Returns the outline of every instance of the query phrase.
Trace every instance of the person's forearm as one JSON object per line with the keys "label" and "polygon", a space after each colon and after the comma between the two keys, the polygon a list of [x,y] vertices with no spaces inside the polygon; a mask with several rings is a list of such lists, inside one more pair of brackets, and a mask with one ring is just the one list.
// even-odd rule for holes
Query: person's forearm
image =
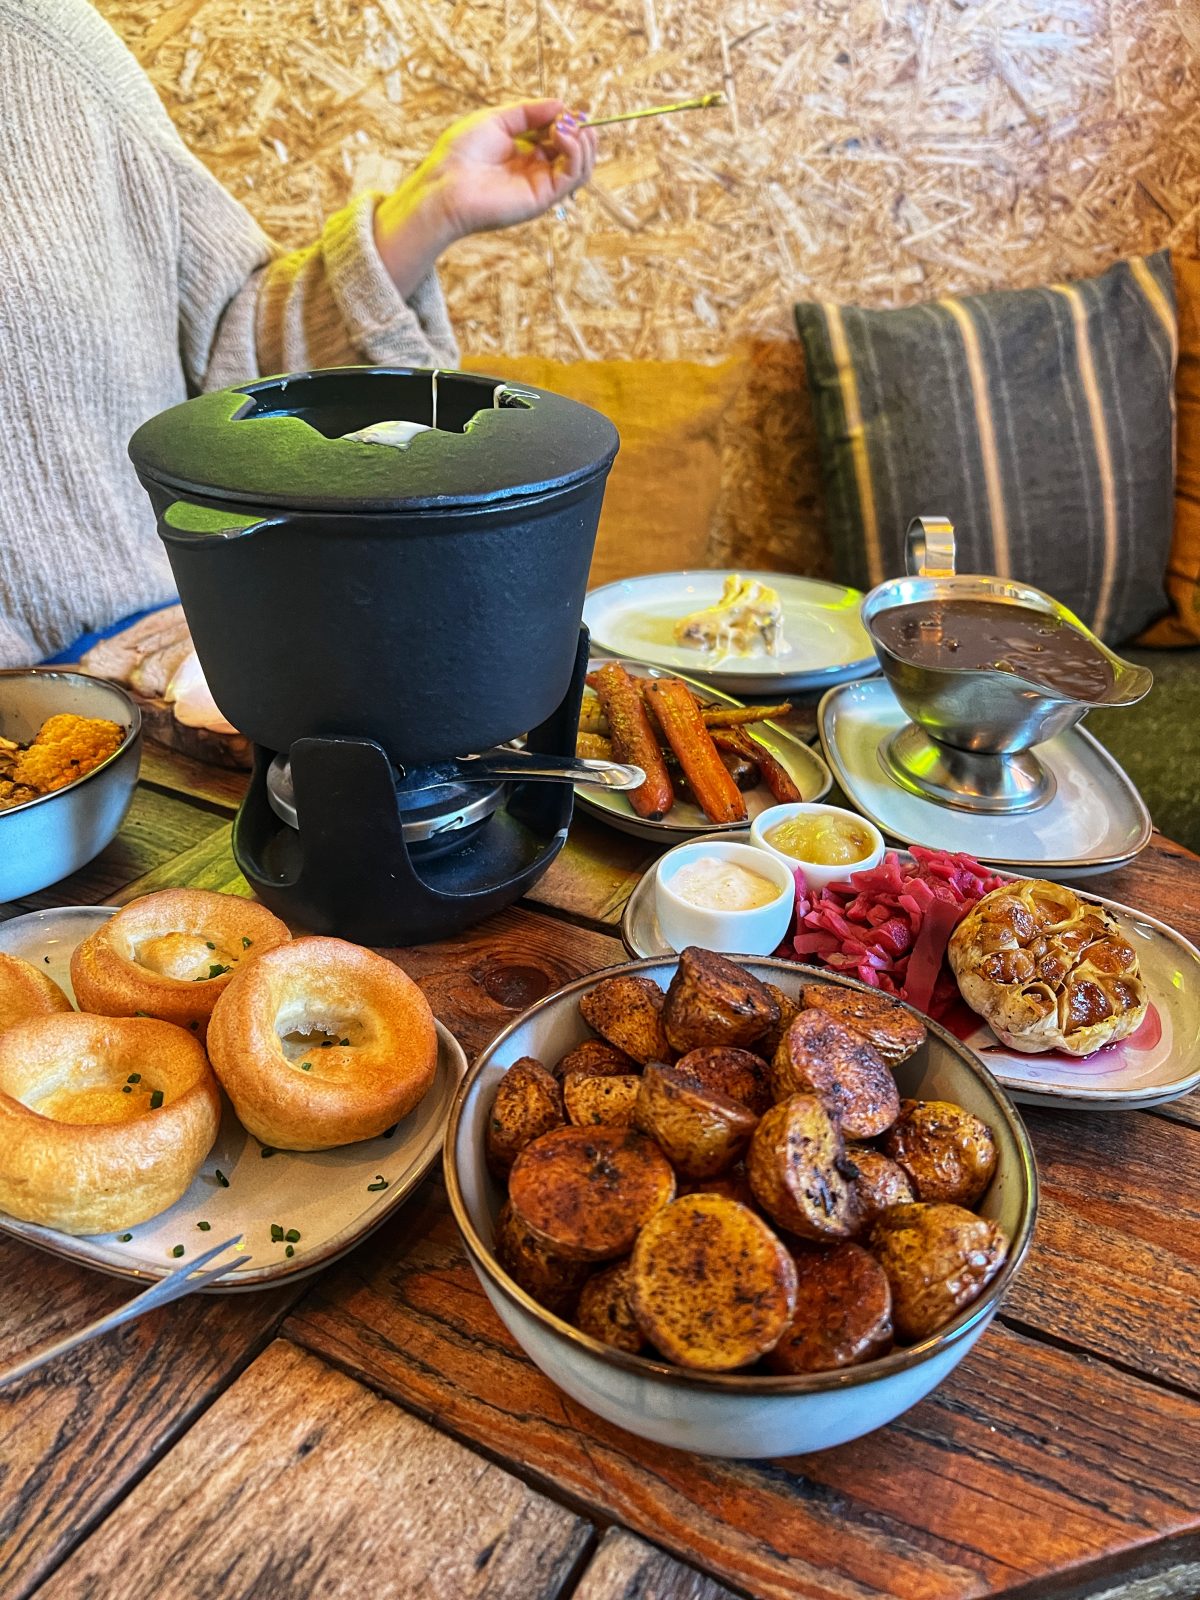
{"label": "person's forearm", "polygon": [[433,269],[440,255],[458,237],[436,190],[418,173],[379,203],[375,216],[375,241],[381,259],[401,296],[407,300]]}

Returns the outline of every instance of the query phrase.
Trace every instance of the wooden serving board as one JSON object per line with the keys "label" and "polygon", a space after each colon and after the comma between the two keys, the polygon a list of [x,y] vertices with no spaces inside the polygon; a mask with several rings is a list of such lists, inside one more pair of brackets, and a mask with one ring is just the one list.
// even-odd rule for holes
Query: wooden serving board
{"label": "wooden serving board", "polygon": [[133,691],[129,691],[141,710],[146,737],[194,760],[234,770],[248,770],[252,764],[252,744],[244,735],[219,733],[209,729],[192,727],[179,723],[170,704],[162,699],[144,697]]}

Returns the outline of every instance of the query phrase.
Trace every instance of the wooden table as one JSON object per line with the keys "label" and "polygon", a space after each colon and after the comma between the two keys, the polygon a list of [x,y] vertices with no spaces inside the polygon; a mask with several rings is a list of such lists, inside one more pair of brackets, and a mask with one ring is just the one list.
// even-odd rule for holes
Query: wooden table
{"label": "wooden table", "polygon": [[[762,1463],[706,1460],[644,1443],[575,1406],[521,1355],[491,1310],[466,1261],[436,1176],[372,1239],[320,1277],[259,1295],[188,1300],[63,1360],[0,1399],[0,1595],[128,1597],[517,1596],[522,1600],[713,1600],[726,1594],[936,1600],[978,1595],[1151,1597],[1200,1594],[1200,1096],[1154,1112],[1080,1115],[1028,1113],[1044,1186],[1036,1245],[999,1320],[939,1391],[879,1434],[821,1455]],[[565,852],[528,901],[453,941],[393,953],[471,1053],[519,1009],[570,978],[624,958],[616,931],[623,903],[651,854],[638,843],[579,817]],[[175,883],[245,891],[230,857],[229,827],[242,779],[148,748],[133,810],[117,842],[81,874],[0,914],[46,905],[124,900]],[[126,1286],[0,1240],[0,1366],[125,1300]],[[1158,836],[1135,866],[1094,885],[1200,938],[1200,861]]]}

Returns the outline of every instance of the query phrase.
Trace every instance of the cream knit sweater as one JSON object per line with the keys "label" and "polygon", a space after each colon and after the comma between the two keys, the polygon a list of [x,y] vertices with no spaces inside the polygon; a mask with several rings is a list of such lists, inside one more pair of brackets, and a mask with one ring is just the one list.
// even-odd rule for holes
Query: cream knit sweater
{"label": "cream knit sweater", "polygon": [[80,634],[172,596],[172,578],[147,499],[126,456],[127,440],[144,419],[196,392],[274,372],[347,362],[453,365],[458,355],[439,288],[431,277],[405,303],[381,264],[372,239],[376,196],[364,196],[328,221],[316,246],[281,256],[246,212],[184,147],[139,65],[87,0],[0,0],[0,666],[28,664],[62,648]]}

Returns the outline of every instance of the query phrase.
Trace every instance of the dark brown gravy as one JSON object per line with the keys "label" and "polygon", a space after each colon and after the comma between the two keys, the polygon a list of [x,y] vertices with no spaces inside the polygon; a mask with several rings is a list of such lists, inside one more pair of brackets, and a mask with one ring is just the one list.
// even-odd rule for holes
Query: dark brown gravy
{"label": "dark brown gravy", "polygon": [[870,630],[885,648],[905,663],[930,668],[981,669],[1009,672],[1075,700],[1095,703],[1107,700],[1114,684],[1113,668],[1103,654],[1070,623],[1018,603],[948,598],[915,602],[886,609],[871,617]]}

